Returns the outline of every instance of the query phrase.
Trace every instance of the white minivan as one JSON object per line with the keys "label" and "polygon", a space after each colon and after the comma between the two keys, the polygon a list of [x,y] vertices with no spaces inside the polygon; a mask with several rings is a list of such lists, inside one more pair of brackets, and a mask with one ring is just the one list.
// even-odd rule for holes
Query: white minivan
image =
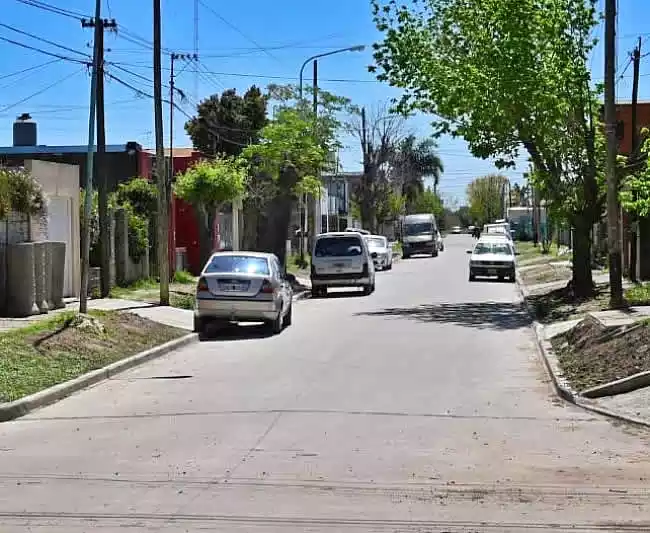
{"label": "white minivan", "polygon": [[373,253],[369,251],[365,238],[362,234],[354,232],[333,232],[317,235],[311,257],[311,273],[312,297],[326,296],[328,287],[362,287],[367,296],[375,290],[375,273]]}

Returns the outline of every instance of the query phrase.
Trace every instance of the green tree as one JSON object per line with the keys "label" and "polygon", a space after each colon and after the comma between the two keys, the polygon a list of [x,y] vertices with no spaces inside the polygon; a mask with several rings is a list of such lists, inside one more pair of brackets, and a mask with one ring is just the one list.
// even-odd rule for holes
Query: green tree
{"label": "green tree", "polygon": [[216,215],[224,205],[243,196],[245,192],[247,175],[244,163],[230,156],[224,155],[211,160],[202,160],[196,163],[184,173],[178,176],[174,188],[177,196],[193,206],[199,220],[200,234],[200,245],[202,262],[206,262],[212,251],[213,228]]}
{"label": "green tree", "polygon": [[267,123],[267,98],[255,85],[247,90],[243,96],[238,95],[235,89],[228,89],[220,95],[215,94],[199,103],[196,116],[186,122],[185,129],[192,141],[194,147],[207,155],[214,156],[220,154],[239,155],[244,147],[259,140],[259,132]]}
{"label": "green tree", "polygon": [[314,126],[297,108],[285,107],[276,112],[275,117],[262,131],[260,143],[248,146],[243,153],[243,157],[249,162],[251,171],[255,176],[255,193],[257,197],[261,220],[257,227],[261,230],[258,244],[259,248],[274,252],[284,264],[286,252],[286,240],[288,235],[292,209],[297,195],[308,193],[316,196],[320,195],[320,181],[317,176],[325,164],[327,155],[326,142],[316,136]]}
{"label": "green tree", "polygon": [[157,212],[157,203],[158,191],[156,185],[145,177],[135,177],[127,181],[119,184],[116,195],[116,202],[120,205],[128,204],[133,207],[136,213],[146,218],[150,218]]}
{"label": "green tree", "polygon": [[465,138],[474,157],[496,158],[498,167],[512,167],[522,148],[527,151],[540,179],[536,184],[546,200],[553,204],[574,227],[573,288],[577,296],[588,296],[593,288],[590,263],[591,248],[590,229],[601,213],[602,197],[597,170],[596,126],[594,116],[597,109],[594,92],[590,89],[588,59],[594,44],[591,34],[596,22],[595,0],[549,0],[544,2],[501,0],[429,0],[410,6],[387,0],[372,0],[375,23],[385,36],[383,41],[375,45],[375,69],[380,68],[378,78],[407,91],[397,107],[404,111],[420,110],[434,115],[438,134],[448,133]]}
{"label": "green tree", "polygon": [[440,177],[444,169],[442,161],[436,151],[437,144],[433,138],[427,138],[419,140],[413,135],[409,135],[400,141],[391,159],[392,173],[402,181],[402,191],[407,206],[413,205],[419,195],[425,191],[425,178],[431,178],[433,182],[433,191],[437,192]]}
{"label": "green tree", "polygon": [[443,214],[443,205],[442,201],[436,192],[431,187],[427,187],[423,192],[416,197],[414,204],[407,209],[407,214],[426,213],[434,214],[438,218]]}
{"label": "green tree", "polygon": [[477,178],[470,183],[467,188],[467,197],[469,204],[469,212],[476,225],[482,226],[484,224],[493,222],[497,219],[501,218],[503,211],[504,187],[508,180],[505,176],[499,175],[490,175]]}

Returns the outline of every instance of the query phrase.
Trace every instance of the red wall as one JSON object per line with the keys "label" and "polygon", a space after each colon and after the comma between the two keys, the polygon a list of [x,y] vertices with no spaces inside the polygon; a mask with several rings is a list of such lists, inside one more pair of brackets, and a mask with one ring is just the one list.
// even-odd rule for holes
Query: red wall
{"label": "red wall", "polygon": [[[632,129],[631,124],[632,120],[631,113],[631,104],[617,104],[616,109],[617,121],[622,122],[623,126],[622,130],[623,132],[622,139],[619,135],[619,153],[624,154],[630,154],[632,149]],[[637,104],[637,122],[639,130],[645,127],[650,127],[650,102],[643,102]]]}

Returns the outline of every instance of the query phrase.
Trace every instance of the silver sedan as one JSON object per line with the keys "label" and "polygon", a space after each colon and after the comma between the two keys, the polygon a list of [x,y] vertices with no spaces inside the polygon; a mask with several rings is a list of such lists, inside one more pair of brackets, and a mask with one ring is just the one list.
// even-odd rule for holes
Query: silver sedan
{"label": "silver sedan", "polygon": [[377,255],[373,257],[375,268],[379,270],[388,270],[392,269],[392,247],[388,242],[386,237],[379,235],[366,235],[364,237],[368,246],[369,251],[372,255],[374,253]]}
{"label": "silver sedan", "polygon": [[285,272],[276,256],[272,254],[253,252],[220,252],[212,255],[205,265],[197,285],[194,318],[194,331],[203,333],[208,324],[217,322],[265,322],[275,334],[281,332],[283,328],[290,325],[292,320],[292,282],[296,280],[292,275]]}

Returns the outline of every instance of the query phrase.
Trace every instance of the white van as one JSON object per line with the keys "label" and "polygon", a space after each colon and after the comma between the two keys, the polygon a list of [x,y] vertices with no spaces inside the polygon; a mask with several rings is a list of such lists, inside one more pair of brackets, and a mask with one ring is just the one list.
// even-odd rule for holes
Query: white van
{"label": "white van", "polygon": [[326,296],[328,287],[362,287],[367,296],[375,290],[375,272],[373,255],[369,250],[363,235],[356,232],[332,232],[318,235],[315,241],[311,258],[311,271],[312,297]]}

